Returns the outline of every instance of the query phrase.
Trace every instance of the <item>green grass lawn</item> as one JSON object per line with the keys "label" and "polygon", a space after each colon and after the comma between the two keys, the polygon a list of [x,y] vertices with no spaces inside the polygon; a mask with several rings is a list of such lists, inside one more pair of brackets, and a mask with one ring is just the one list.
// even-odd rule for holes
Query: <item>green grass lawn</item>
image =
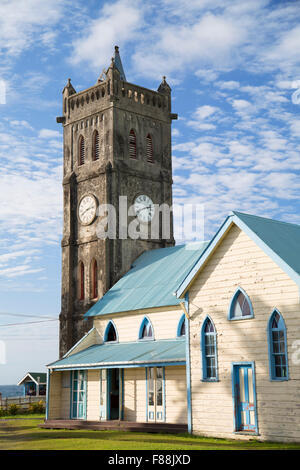
{"label": "green grass lawn", "polygon": [[238,450],[255,450],[259,449],[263,450],[282,449],[300,449],[300,444],[262,443],[254,440],[248,441],[240,441],[197,437],[184,434],[177,435],[163,434],[150,434],[146,433],[113,431],[67,430],[54,430],[42,429],[37,426],[43,422],[43,418],[36,419],[37,415],[27,415],[25,419],[23,415],[16,418],[0,420],[0,450],[190,450],[194,449],[209,450],[223,449]]}

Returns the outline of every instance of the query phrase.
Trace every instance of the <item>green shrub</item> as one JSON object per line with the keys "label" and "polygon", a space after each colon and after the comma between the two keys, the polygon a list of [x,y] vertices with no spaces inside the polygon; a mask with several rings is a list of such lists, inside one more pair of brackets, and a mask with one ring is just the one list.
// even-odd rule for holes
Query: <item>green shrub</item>
{"label": "green shrub", "polygon": [[11,415],[15,415],[19,412],[19,408],[21,408],[16,404],[11,404],[8,409],[8,414]]}
{"label": "green shrub", "polygon": [[6,416],[7,415],[7,411],[3,408],[0,408],[0,417]]}
{"label": "green shrub", "polygon": [[45,412],[45,408],[44,403],[43,401],[38,401],[40,402],[32,403],[29,406],[28,413],[32,414],[37,413],[43,413]]}

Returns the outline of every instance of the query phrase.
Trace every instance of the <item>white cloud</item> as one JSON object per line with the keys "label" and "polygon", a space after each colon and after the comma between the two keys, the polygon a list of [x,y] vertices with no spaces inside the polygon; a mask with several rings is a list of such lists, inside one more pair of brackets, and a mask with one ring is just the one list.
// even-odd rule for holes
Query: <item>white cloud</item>
{"label": "white cloud", "polygon": [[216,119],[220,111],[219,108],[209,105],[204,105],[197,108],[193,114],[191,120],[187,121],[187,125],[196,129],[203,130],[211,130],[216,128],[215,124],[211,122]]}
{"label": "white cloud", "polygon": [[10,123],[11,126],[16,127],[22,127],[26,128],[30,130],[34,130],[33,128],[27,121],[23,120],[19,121],[20,120],[11,120]]}
{"label": "white cloud", "polygon": [[218,72],[214,70],[208,69],[200,69],[195,72],[195,75],[200,78],[206,82],[212,82],[216,80],[218,76]]}
{"label": "white cloud", "polygon": [[62,138],[61,133],[58,131],[53,130],[49,129],[43,129],[39,131],[39,138],[45,139],[56,138]]}
{"label": "white cloud", "polygon": [[[44,34],[49,34],[49,28],[55,24],[61,17],[65,0],[50,0],[46,2],[43,0],[1,0],[0,7],[0,55],[6,53],[10,56],[15,56],[19,54],[25,49],[29,48],[34,40],[35,33],[44,31]],[[53,30],[51,33],[53,38]]]}
{"label": "white cloud", "polygon": [[113,53],[113,45],[123,46],[130,40],[134,39],[142,29],[143,23],[143,4],[138,0],[119,0],[114,3],[105,3],[101,10],[98,18],[91,20],[89,25],[84,29],[84,34],[73,42],[74,51],[70,59],[73,64],[77,64],[81,62],[89,62],[94,68],[98,68],[101,73],[103,67],[109,65],[108,61]]}
{"label": "white cloud", "polygon": [[268,51],[265,54],[265,60],[273,64],[277,63],[279,68],[283,70],[290,69],[295,65],[299,65],[300,34],[300,27],[299,25],[290,30],[282,33],[281,37],[278,43]]}
{"label": "white cloud", "polygon": [[216,84],[219,88],[224,89],[233,90],[239,88],[240,85],[239,82],[231,80],[231,81],[216,82],[218,83]]}

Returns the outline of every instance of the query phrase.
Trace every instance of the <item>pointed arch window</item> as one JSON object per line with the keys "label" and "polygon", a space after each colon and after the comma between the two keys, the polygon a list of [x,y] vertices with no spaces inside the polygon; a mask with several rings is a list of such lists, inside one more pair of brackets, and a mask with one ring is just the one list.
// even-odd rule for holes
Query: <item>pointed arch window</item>
{"label": "pointed arch window", "polygon": [[151,323],[149,319],[145,317],[142,322],[140,327],[139,334],[139,339],[150,340],[150,339],[154,339],[153,328]]}
{"label": "pointed arch window", "polygon": [[95,161],[99,160],[100,154],[100,149],[99,134],[97,130],[95,130],[93,134],[93,140],[92,153],[92,157],[93,161]]}
{"label": "pointed arch window", "polygon": [[229,319],[232,320],[240,319],[253,318],[254,316],[252,305],[250,299],[246,293],[242,288],[238,288],[233,297],[230,304],[229,313]]}
{"label": "pointed arch window", "polygon": [[78,299],[80,300],[84,300],[85,288],[85,271],[83,262],[82,261],[79,263],[78,270]]}
{"label": "pointed arch window", "polygon": [[137,158],[136,145],[136,135],[133,129],[132,128],[129,134],[129,154],[130,158],[135,159]]}
{"label": "pointed arch window", "polygon": [[92,298],[95,299],[98,297],[98,270],[97,261],[95,260],[93,260],[91,266],[91,290]]}
{"label": "pointed arch window", "polygon": [[185,320],[185,314],[183,314],[180,319],[178,324],[177,333],[177,337],[182,337],[186,335]]}
{"label": "pointed arch window", "polygon": [[79,137],[78,148],[78,156],[79,154],[78,163],[79,165],[83,165],[85,162],[85,141],[83,136],[82,135]]}
{"label": "pointed arch window", "polygon": [[104,342],[117,342],[118,340],[117,331],[113,321],[110,320],[106,328],[104,335]]}
{"label": "pointed arch window", "polygon": [[146,150],[147,162],[152,163],[154,163],[153,154],[153,145],[152,138],[150,134],[148,134],[146,138]]}
{"label": "pointed arch window", "polygon": [[214,381],[218,380],[217,367],[217,350],[216,331],[213,323],[211,319],[207,317],[202,326],[201,338],[202,354],[203,376],[203,380],[208,381]]}
{"label": "pointed arch window", "polygon": [[274,310],[270,318],[268,326],[269,345],[270,367],[270,376],[271,380],[288,380],[288,369],[287,346],[287,339],[286,328],[284,320],[282,316],[278,310]]}

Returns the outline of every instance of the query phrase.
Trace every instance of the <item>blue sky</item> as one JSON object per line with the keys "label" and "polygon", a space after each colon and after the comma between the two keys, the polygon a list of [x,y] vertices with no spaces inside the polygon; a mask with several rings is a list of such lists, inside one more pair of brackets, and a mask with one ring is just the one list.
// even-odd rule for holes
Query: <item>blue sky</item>
{"label": "blue sky", "polygon": [[[0,340],[6,351],[6,364],[0,364],[0,384],[14,383],[28,370],[44,370],[43,365],[57,359],[58,341],[58,321],[43,322],[58,316],[60,309],[60,246],[62,219],[62,129],[54,119],[61,114],[61,92],[70,76],[77,92],[93,85],[104,68],[109,65],[115,44],[119,45],[124,68],[128,81],[156,90],[164,74],[172,88],[173,109],[179,116],[178,121],[173,121],[173,162],[175,203],[203,203],[205,216],[205,239],[209,238],[232,209],[300,224],[299,200],[300,186],[300,91],[300,1],[232,0],[154,0],[150,2],[135,0],[104,1],[94,0],[0,0],[0,102],[0,202]],[[4,314],[33,315],[37,317],[19,317]],[[6,103],[3,102],[3,82],[6,89]],[[26,325],[2,326],[1,325],[30,322]]]}

